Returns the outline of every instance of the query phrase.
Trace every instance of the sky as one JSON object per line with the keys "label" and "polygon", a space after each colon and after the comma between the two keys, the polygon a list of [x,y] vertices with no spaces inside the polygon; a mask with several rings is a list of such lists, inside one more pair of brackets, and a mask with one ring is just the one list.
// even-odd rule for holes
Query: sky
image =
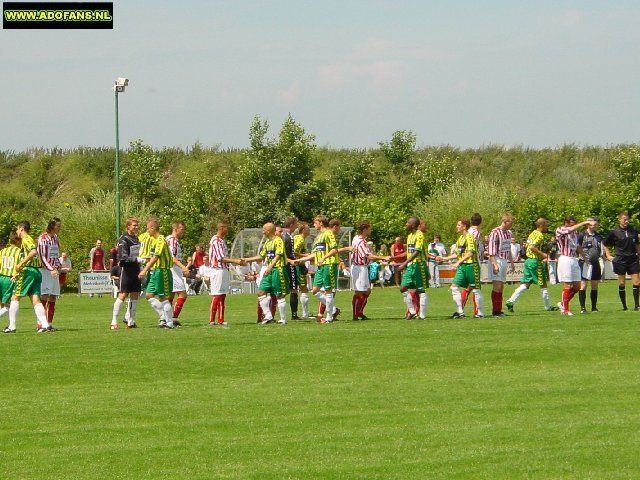
{"label": "sky", "polygon": [[248,147],[249,125],[256,114],[269,122],[271,135],[276,136],[288,113],[316,138],[316,145],[338,148],[368,148],[389,140],[395,130],[412,130],[419,146],[442,145],[471,148],[492,144],[541,148],[565,144],[606,145],[640,141],[640,5],[639,1],[457,0],[351,0],[177,1],[115,0],[113,30],[0,30],[0,150],[20,151],[33,147],[113,146],[115,142],[115,114],[113,84],[116,77],[129,77],[130,87],[119,98],[120,146],[138,138],[155,147],[219,146],[223,148]]}

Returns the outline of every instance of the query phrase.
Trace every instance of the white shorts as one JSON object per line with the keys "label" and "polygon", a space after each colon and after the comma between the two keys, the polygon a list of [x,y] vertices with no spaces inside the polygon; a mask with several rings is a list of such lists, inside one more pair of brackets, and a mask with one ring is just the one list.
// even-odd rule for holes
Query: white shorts
{"label": "white shorts", "polygon": [[182,270],[178,266],[174,265],[171,270],[173,278],[173,287],[172,292],[187,292],[187,287]]}
{"label": "white shorts", "polygon": [[581,272],[579,267],[578,258],[574,257],[564,256],[560,256],[557,262],[557,274],[559,282],[581,282]]}
{"label": "white shorts", "polygon": [[504,283],[506,282],[506,278],[508,267],[508,260],[501,258],[495,258],[499,266],[498,274],[494,273],[493,265],[491,261],[488,262],[488,277],[491,282],[495,281]]}
{"label": "white shorts", "polygon": [[39,269],[42,277],[41,288],[41,295],[49,295],[60,296],[60,285],[58,277],[53,278],[50,271],[44,267]]}
{"label": "white shorts", "polygon": [[351,284],[354,291],[364,292],[370,290],[369,270],[366,265],[351,265]]}
{"label": "white shorts", "polygon": [[228,269],[220,268],[211,268],[209,274],[210,272],[210,295],[225,295],[229,293],[230,283],[230,273]]}

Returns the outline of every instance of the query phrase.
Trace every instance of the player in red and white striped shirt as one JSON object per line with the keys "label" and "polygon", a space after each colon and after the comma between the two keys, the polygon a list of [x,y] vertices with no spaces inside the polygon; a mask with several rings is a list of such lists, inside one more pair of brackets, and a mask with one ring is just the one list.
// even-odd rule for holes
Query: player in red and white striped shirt
{"label": "player in red and white striped shirt", "polygon": [[[217,324],[226,326],[227,324],[224,318],[225,302],[226,296],[229,291],[230,281],[229,264],[243,265],[245,263],[241,259],[229,258],[228,251],[226,243],[224,239],[228,233],[228,224],[224,222],[220,222],[217,226],[217,233],[210,239],[209,249],[210,294],[212,298],[210,309],[209,325],[213,326]],[[218,318],[216,324],[216,315]]]}
{"label": "player in red and white striped shirt", "polygon": [[369,267],[370,260],[389,261],[390,257],[386,256],[381,256],[373,254],[367,242],[367,239],[373,229],[369,221],[362,221],[357,228],[357,235],[353,238],[351,248],[351,281],[354,294],[352,298],[352,306],[353,320],[365,320],[364,310],[371,292],[371,286],[369,276]]}
{"label": "player in red and white striped shirt", "polygon": [[172,223],[172,233],[166,237],[166,242],[172,257],[173,264],[172,269],[173,285],[171,294],[169,300],[171,304],[177,293],[176,305],[173,305],[173,316],[172,321],[174,326],[178,327],[181,326],[178,318],[187,298],[187,287],[184,275],[189,272],[183,261],[183,255],[181,246],[179,242],[183,235],[186,227],[184,222],[179,220]]}
{"label": "player in red and white striped shirt", "polygon": [[504,283],[505,285],[507,270],[512,273],[515,268],[511,250],[513,236],[510,229],[513,223],[513,217],[509,213],[502,216],[501,225],[493,229],[490,233],[488,239],[488,252],[489,258],[488,273],[493,286],[491,295],[492,303],[492,312],[494,317],[501,317],[505,316],[502,310]]}
{"label": "player in red and white striped shirt", "polygon": [[43,265],[40,270],[42,276],[41,291],[41,301],[45,310],[49,324],[53,323],[56,299],[60,294],[60,285],[58,277],[60,265],[60,248],[58,236],[61,226],[61,220],[56,217],[49,220],[46,231],[37,238],[37,253],[41,260]]}
{"label": "player in red and white striped shirt", "polygon": [[556,237],[560,256],[558,259],[558,277],[559,281],[564,283],[564,288],[562,292],[562,300],[558,305],[563,315],[574,315],[569,309],[569,302],[580,289],[581,283],[581,273],[578,261],[578,254],[581,249],[578,244],[577,235],[576,231],[580,228],[592,222],[586,221],[577,224],[574,216],[567,216],[564,221],[563,225],[557,228],[556,233]]}

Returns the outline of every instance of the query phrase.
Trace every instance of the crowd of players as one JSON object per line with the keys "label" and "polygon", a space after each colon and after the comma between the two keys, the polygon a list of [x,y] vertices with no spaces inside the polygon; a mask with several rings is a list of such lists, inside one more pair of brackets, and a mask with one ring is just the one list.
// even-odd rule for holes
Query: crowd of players
{"label": "crowd of players", "polygon": [[[603,237],[597,232],[598,220],[593,217],[579,223],[570,215],[555,231],[559,252],[557,275],[563,286],[561,300],[554,305],[547,290],[549,254],[546,245],[550,222],[540,217],[527,240],[523,275],[520,284],[505,302],[503,297],[507,274],[514,269],[511,245],[513,217],[507,213],[483,241],[481,234],[482,217],[477,213],[456,223],[458,237],[450,256],[429,249],[425,237],[427,223],[411,216],[406,223],[406,252],[396,256],[373,254],[368,239],[374,227],[367,221],[359,222],[351,246],[339,248],[336,237],[341,228],[340,221],[319,214],[312,221],[317,232],[311,250],[307,253],[308,224],[289,217],[279,227],[269,221],[261,228],[264,238],[258,255],[244,258],[230,258],[225,240],[229,226],[221,221],[209,244],[209,262],[205,271],[211,297],[209,325],[225,325],[225,300],[230,288],[230,266],[261,262],[260,272],[256,272],[257,296],[257,323],[274,323],[277,310],[279,325],[288,323],[287,294],[293,319],[314,318],[323,323],[332,323],[342,312],[335,304],[342,252],[349,252],[349,273],[352,291],[352,320],[366,320],[365,310],[371,290],[369,264],[373,261],[393,264],[401,276],[400,292],[406,308],[404,319],[426,319],[428,310],[429,264],[451,261],[456,273],[450,286],[455,310],[451,318],[463,318],[468,297],[473,299],[473,318],[484,318],[485,312],[480,277],[480,264],[486,257],[491,285],[491,316],[504,317],[503,304],[510,313],[520,296],[534,283],[540,286],[544,309],[571,316],[570,302],[578,293],[581,313],[586,313],[586,290],[590,283],[591,311],[597,311],[598,285],[603,276],[602,259],[612,261],[614,273],[618,275],[619,295],[623,310],[627,310],[625,279],[630,274],[633,286],[634,310],[640,310],[639,233],[629,222],[628,212],[621,212],[618,217],[619,225]],[[113,306],[110,329],[117,329],[122,308],[126,305],[123,321],[127,328],[136,328],[136,311],[142,292],[158,316],[158,327],[171,329],[180,326],[179,316],[187,297],[186,267],[180,242],[185,230],[184,221],[173,222],[170,236],[161,235],[159,221],[154,218],[147,220],[145,233],[139,234],[139,219],[127,218],[125,233],[117,240],[118,294]],[[54,332],[55,303],[60,294],[60,218],[51,218],[45,231],[34,242],[29,221],[20,221],[14,234],[0,246],[0,316],[9,315],[9,323],[3,333],[15,333],[20,299],[29,296],[37,319],[37,333]],[[319,301],[319,315],[312,316],[309,309],[310,293]],[[311,284],[308,266],[312,264],[315,270]],[[303,310],[298,317],[299,304]]]}

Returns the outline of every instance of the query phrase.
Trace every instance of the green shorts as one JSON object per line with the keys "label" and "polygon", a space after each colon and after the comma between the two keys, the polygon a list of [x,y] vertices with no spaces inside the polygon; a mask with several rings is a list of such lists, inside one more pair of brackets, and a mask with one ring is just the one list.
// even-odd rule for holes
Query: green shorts
{"label": "green shorts", "polygon": [[414,289],[419,293],[425,292],[426,287],[428,284],[430,276],[426,262],[416,262],[408,265],[402,274],[401,285],[410,289]]}
{"label": "green shorts", "polygon": [[173,287],[173,277],[171,269],[152,269],[150,274],[148,283],[144,292],[155,295],[161,298],[167,298],[171,295]]}
{"label": "green shorts", "polygon": [[42,277],[39,269],[32,267],[25,267],[18,276],[14,288],[14,295],[20,298],[26,296],[36,295],[40,296],[41,292],[41,287]]}
{"label": "green shorts", "polygon": [[479,289],[481,287],[480,276],[480,268],[478,263],[462,263],[457,267],[454,278],[452,283],[464,288],[470,287]]}
{"label": "green shorts", "polygon": [[145,292],[151,276],[151,272],[147,272],[146,276],[142,279],[141,284],[141,292]]}
{"label": "green shorts", "polygon": [[307,288],[307,275],[308,271],[306,267],[304,266],[296,266],[296,272],[298,284],[299,287]]}
{"label": "green shorts", "polygon": [[11,281],[11,277],[6,276],[2,275],[0,278],[0,302],[5,305],[9,304],[12,295],[13,295],[15,283]]}
{"label": "green shorts", "polygon": [[323,265],[319,266],[314,276],[313,285],[315,287],[324,287],[326,291],[329,289],[333,290],[337,290],[338,268],[338,264],[330,264],[328,265]]}
{"label": "green shorts", "polygon": [[287,273],[284,266],[280,267],[275,267],[267,274],[263,275],[258,290],[272,294],[278,297],[281,297],[289,293],[289,288],[287,276]]}
{"label": "green shorts", "polygon": [[549,277],[547,267],[545,263],[537,259],[527,258],[524,264],[524,269],[523,276],[520,283],[528,283],[542,285],[546,284]]}

